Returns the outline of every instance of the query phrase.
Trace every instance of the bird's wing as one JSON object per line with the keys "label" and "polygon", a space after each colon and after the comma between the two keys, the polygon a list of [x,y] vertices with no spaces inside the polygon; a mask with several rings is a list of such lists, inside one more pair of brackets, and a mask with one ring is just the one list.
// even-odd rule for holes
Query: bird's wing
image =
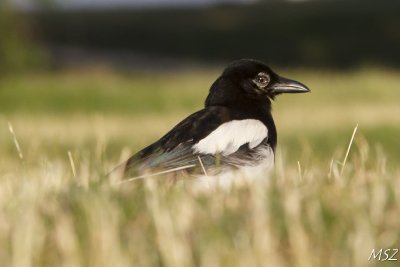
{"label": "bird's wing", "polygon": [[225,165],[234,166],[238,166],[243,165],[243,162],[250,162],[259,160],[260,156],[254,149],[265,141],[269,132],[266,127],[261,121],[253,119],[239,119],[234,117],[228,108],[214,106],[207,108],[195,113],[188,117],[176,126],[158,141],[142,150],[127,161],[125,169],[125,177],[132,177],[137,176],[144,172],[154,173],[184,168],[190,173],[198,174],[204,171],[202,168],[216,167]]}
{"label": "bird's wing", "polygon": [[214,163],[214,156],[203,153],[196,153],[192,146],[197,143],[217,128],[222,124],[230,119],[229,109],[222,107],[208,107],[193,114],[182,121],[166,134],[161,139],[140,151],[136,154],[129,158],[125,165],[124,177],[133,177],[141,175],[143,173],[152,173],[159,172],[187,167],[189,169],[198,169],[200,163],[199,156],[204,165],[209,165]]}

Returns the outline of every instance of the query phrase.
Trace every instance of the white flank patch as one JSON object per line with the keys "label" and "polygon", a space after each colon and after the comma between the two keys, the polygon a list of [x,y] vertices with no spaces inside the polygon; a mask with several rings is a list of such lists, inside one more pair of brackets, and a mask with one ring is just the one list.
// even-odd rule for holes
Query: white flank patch
{"label": "white flank patch", "polygon": [[274,165],[274,153],[270,146],[265,146],[267,147],[260,148],[258,152],[264,159],[254,166],[243,166],[236,170],[232,169],[228,169],[217,175],[208,176],[204,175],[197,177],[188,184],[193,191],[197,192],[204,192],[213,189],[217,188],[225,190],[230,190],[234,186],[239,186],[255,182],[259,182],[269,178],[272,169]]}
{"label": "white flank patch", "polygon": [[207,136],[194,145],[193,148],[196,152],[206,154],[215,154],[220,153],[225,156],[235,152],[243,145],[247,143],[249,144],[249,148],[251,149],[259,145],[268,135],[268,129],[261,121],[253,119],[247,119],[243,120],[234,120],[221,125]]}

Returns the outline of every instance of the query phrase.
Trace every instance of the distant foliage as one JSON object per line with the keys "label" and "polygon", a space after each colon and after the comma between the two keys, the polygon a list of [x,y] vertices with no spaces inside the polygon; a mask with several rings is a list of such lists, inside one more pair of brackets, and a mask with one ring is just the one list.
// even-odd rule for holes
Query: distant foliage
{"label": "distant foliage", "polygon": [[13,72],[35,67],[42,66],[44,62],[44,57],[38,46],[32,41],[28,33],[27,25],[22,17],[10,10],[6,0],[5,2],[0,3],[0,73]]}
{"label": "distant foliage", "polygon": [[33,18],[36,22],[42,38],[47,43],[61,47],[72,47],[90,50],[115,52],[117,54],[123,51],[141,55],[149,55],[156,58],[163,56],[169,58],[208,62],[229,61],[244,57],[256,58],[275,66],[320,67],[340,69],[368,65],[400,67],[400,37],[398,28],[400,24],[400,1],[383,0],[379,1],[366,0],[362,1],[350,0],[346,1],[266,1],[249,5],[222,5],[203,8],[186,7],[176,8],[86,10],[79,10],[64,12],[55,10],[35,14]]}

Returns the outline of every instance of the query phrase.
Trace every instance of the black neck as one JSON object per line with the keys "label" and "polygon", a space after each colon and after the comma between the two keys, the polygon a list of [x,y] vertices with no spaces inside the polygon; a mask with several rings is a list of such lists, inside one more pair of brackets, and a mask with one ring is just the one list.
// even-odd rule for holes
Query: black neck
{"label": "black neck", "polygon": [[[205,107],[218,106],[229,108],[233,119],[256,119],[262,121],[268,130],[268,136],[267,143],[271,146],[274,151],[277,143],[277,132],[271,112],[271,101],[267,96],[260,98],[261,97],[256,98],[245,95],[243,91],[234,84],[229,81],[222,78],[219,78],[212,86],[209,94],[205,102]],[[229,91],[228,95],[225,90]]]}

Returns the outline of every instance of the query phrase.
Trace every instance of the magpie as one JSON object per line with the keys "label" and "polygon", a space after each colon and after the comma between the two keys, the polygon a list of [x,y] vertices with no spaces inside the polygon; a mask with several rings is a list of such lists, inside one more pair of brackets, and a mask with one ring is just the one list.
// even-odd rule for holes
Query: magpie
{"label": "magpie", "polygon": [[117,168],[122,169],[124,178],[134,179],[146,173],[148,175],[165,173],[184,174],[192,177],[207,176],[215,176],[241,169],[264,166],[268,169],[273,167],[277,142],[277,132],[271,112],[271,102],[278,95],[284,93],[304,93],[310,91],[308,87],[299,82],[279,76],[263,63],[252,59],[239,59],[227,66],[219,78],[212,84],[205,102],[204,108],[192,114],[179,123],[157,141],[138,152]]}

